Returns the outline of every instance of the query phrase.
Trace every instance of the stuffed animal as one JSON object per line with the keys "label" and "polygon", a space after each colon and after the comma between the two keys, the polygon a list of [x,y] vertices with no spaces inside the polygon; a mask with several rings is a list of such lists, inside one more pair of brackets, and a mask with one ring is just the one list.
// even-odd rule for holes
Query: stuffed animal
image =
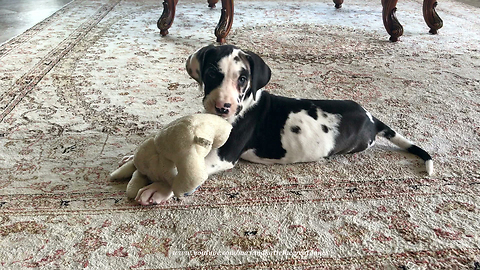
{"label": "stuffed animal", "polygon": [[170,123],[156,134],[145,141],[136,149],[134,155],[124,160],[125,163],[108,176],[112,180],[117,180],[131,178],[127,186],[126,193],[128,198],[133,198],[141,204],[146,205],[161,203],[174,195],[179,197],[193,193],[208,177],[205,166],[205,158],[211,150],[219,148],[227,141],[232,127],[230,123],[218,116],[210,114],[195,114],[180,118]]}

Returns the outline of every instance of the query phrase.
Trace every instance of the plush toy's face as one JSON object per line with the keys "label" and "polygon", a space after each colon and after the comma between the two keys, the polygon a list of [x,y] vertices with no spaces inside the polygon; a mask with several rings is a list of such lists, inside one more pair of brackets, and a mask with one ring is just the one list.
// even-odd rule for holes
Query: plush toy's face
{"label": "plush toy's face", "polygon": [[[184,116],[185,121],[180,121],[178,126],[172,126],[175,132],[167,133],[171,135],[176,135],[175,138],[163,138],[168,140],[169,144],[177,141],[175,144],[182,146],[173,148],[169,145],[170,159],[176,166],[178,173],[172,183],[172,189],[176,196],[192,192],[207,179],[211,165],[207,171],[206,157],[213,148],[221,147],[228,139],[232,126],[226,121],[220,117],[210,114],[199,114],[185,117]],[[180,142],[177,138],[190,138],[181,134],[185,131],[185,127],[193,131],[193,138],[189,139],[185,142]]]}

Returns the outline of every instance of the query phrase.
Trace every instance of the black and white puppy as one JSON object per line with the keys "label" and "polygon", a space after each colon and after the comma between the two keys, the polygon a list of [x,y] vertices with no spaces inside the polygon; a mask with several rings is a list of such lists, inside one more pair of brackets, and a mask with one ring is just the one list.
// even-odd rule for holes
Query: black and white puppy
{"label": "black and white puppy", "polygon": [[267,164],[279,163],[283,164],[290,163],[315,161],[332,155],[358,152],[373,147],[377,133],[386,138],[396,145],[425,160],[427,175],[433,174],[433,161],[429,154],[396,132],[372,115],[356,102],[347,100],[322,100],[296,99],[277,96],[261,90],[270,80],[271,70],[259,56],[249,51],[244,51],[232,45],[215,46],[211,45],[200,49],[187,59],[186,68],[190,76],[198,82],[204,94],[203,104],[206,112],[219,115],[228,120],[233,126],[231,134],[225,145],[208,155],[206,161],[208,174],[210,174],[233,167],[240,158],[253,162]]}
{"label": "black and white puppy", "polygon": [[[377,133],[388,139],[396,145],[423,159],[426,164],[426,171],[430,176],[433,172],[433,162],[429,154],[394,131],[376,118],[354,101],[342,100],[320,100],[298,99],[276,96],[261,90],[270,80],[271,70],[259,56],[251,52],[242,50],[232,45],[215,46],[211,45],[200,49],[188,58],[186,66],[188,72],[199,84],[204,94],[203,104],[207,112],[221,116],[234,125],[228,140],[221,148],[211,151],[205,159],[206,171],[209,175],[221,171],[232,168],[240,158],[253,162],[266,164],[306,162],[315,161],[335,154],[352,153],[364,150],[374,145]],[[152,184],[140,189],[138,196],[144,205],[162,203],[172,191],[159,188]]]}

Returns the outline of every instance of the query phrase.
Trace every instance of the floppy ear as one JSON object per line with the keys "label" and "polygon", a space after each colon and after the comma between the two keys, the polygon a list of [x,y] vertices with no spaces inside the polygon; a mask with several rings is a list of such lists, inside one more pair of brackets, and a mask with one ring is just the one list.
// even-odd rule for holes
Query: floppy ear
{"label": "floppy ear", "polygon": [[254,95],[253,96],[255,99],[255,94],[257,90],[263,88],[269,81],[271,77],[271,71],[267,64],[263,60],[260,56],[250,51],[247,51],[247,58],[249,62],[250,66],[251,78],[252,76],[251,83],[251,90]]}
{"label": "floppy ear", "polygon": [[203,64],[206,52],[213,48],[215,46],[213,45],[209,45],[207,46],[202,48],[196,51],[196,52],[189,56],[186,62],[186,69],[189,75],[194,79],[200,84],[202,84],[202,80],[201,76],[202,72]]}

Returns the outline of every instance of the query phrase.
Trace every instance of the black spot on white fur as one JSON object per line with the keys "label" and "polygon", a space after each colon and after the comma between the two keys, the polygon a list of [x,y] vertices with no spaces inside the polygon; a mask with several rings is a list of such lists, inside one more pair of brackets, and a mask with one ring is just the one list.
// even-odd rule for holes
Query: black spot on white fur
{"label": "black spot on white fur", "polygon": [[317,106],[314,106],[312,103],[312,105],[308,111],[308,115],[312,117],[315,121],[316,120],[318,119]]}
{"label": "black spot on white fur", "polygon": [[292,126],[291,129],[292,132],[298,134],[301,132],[301,128],[298,126]]}
{"label": "black spot on white fur", "polygon": [[325,125],[322,125],[322,130],[326,133],[330,132],[329,131],[329,128]]}

